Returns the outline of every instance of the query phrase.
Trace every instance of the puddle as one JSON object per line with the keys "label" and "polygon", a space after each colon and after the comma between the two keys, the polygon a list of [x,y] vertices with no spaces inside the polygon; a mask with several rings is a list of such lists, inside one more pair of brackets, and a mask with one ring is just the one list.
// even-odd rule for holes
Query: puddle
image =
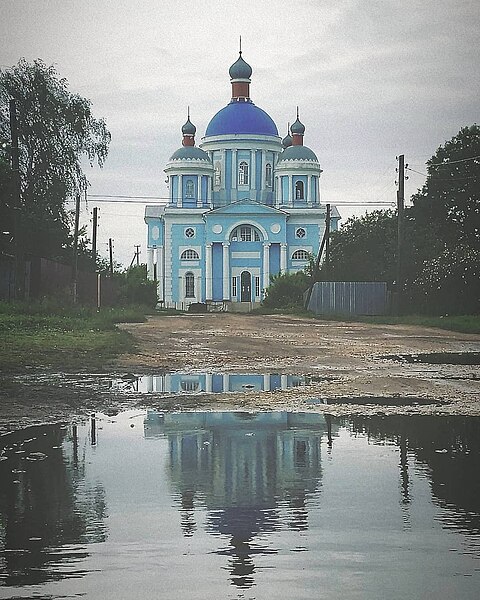
{"label": "puddle", "polygon": [[348,396],[342,397],[314,398],[304,401],[308,404],[338,405],[339,404],[389,406],[393,407],[402,406],[422,406],[433,405],[442,406],[443,404],[435,400],[417,397],[402,397],[390,396],[386,397],[378,396],[358,396],[356,397]]}
{"label": "puddle", "polygon": [[480,352],[462,352],[454,353],[451,352],[447,353],[424,353],[414,354],[386,355],[382,356],[383,359],[398,361],[409,363],[417,363],[441,365],[480,365]]}
{"label": "puddle", "polygon": [[111,417],[99,414],[83,423],[33,427],[0,437],[0,597],[57,599],[75,597],[108,600],[128,598],[242,598],[254,600],[280,598],[317,599],[320,586],[324,597],[351,600],[361,598],[477,598],[480,580],[480,418],[410,416],[337,418],[319,414],[282,412],[194,412],[170,413],[131,411]]}

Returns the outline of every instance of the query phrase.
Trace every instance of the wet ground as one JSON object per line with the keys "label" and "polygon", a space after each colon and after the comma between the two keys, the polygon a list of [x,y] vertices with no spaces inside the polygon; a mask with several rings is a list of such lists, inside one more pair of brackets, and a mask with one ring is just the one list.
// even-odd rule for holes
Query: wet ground
{"label": "wet ground", "polygon": [[85,373],[80,365],[77,373],[58,373],[31,371],[19,376],[0,375],[0,432],[39,422],[67,419],[76,414],[83,415],[99,411],[114,415],[119,410],[136,407],[163,410],[204,409],[284,410],[326,412],[334,415],[357,414],[415,414],[480,415],[480,388],[478,359],[480,351],[480,335],[459,333],[407,325],[377,325],[323,321],[285,316],[260,316],[237,314],[154,316],[145,323],[121,325],[135,336],[138,350],[136,354],[122,356],[110,366],[100,365],[97,373]]}

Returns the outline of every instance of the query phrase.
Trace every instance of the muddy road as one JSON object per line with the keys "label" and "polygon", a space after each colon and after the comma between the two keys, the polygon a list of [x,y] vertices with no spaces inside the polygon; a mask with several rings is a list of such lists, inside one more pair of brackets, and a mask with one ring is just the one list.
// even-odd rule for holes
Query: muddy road
{"label": "muddy road", "polygon": [[[151,317],[146,323],[120,325],[136,338],[137,354],[124,355],[97,374],[80,374],[34,373],[14,377],[3,385],[0,394],[0,432],[28,424],[84,416],[94,411],[114,413],[125,408],[168,410],[190,409],[295,410],[326,411],[334,415],[355,414],[456,414],[480,416],[480,382],[478,360],[480,349],[480,335],[459,333],[407,325],[379,325],[324,321],[288,316],[265,316],[222,313],[218,314]],[[112,385],[112,376],[128,383],[140,375],[179,372],[186,373],[271,374],[307,376],[308,385],[270,391],[248,391],[188,394],[143,393],[131,385]]]}

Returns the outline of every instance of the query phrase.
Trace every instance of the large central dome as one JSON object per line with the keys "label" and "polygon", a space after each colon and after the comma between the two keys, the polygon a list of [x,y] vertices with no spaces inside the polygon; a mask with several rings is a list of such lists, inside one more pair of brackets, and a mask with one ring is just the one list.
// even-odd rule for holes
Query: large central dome
{"label": "large central dome", "polygon": [[206,137],[211,136],[234,134],[247,134],[273,136],[278,136],[278,131],[274,122],[268,114],[250,101],[238,101],[234,100],[218,112],[211,120],[207,127],[206,133]]}

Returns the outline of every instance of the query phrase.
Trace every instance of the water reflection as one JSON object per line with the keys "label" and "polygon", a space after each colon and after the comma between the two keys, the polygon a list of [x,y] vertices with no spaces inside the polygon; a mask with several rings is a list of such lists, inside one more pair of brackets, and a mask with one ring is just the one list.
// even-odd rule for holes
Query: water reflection
{"label": "water reflection", "polygon": [[85,544],[106,541],[104,521],[106,511],[104,490],[100,484],[86,485],[85,478],[86,462],[80,448],[80,458],[75,425],[68,433],[66,428],[57,424],[28,428],[0,438],[0,569],[2,585],[40,584],[52,579],[61,579],[81,574],[75,564],[87,556]]}
{"label": "water reflection", "polygon": [[319,489],[321,478],[321,437],[331,440],[331,419],[318,414],[278,412],[274,413],[216,413],[210,412],[163,414],[149,412],[145,421],[145,437],[168,436],[170,455],[170,476],[179,494],[184,536],[191,536],[196,529],[195,506],[198,501],[208,509],[207,530],[216,535],[229,536],[229,546],[217,550],[219,554],[228,556],[232,583],[240,587],[248,587],[254,584],[254,558],[255,554],[266,555],[277,552],[263,535],[287,527],[299,531],[308,529],[308,514],[307,499]]}
{"label": "water reflection", "polygon": [[150,393],[154,392],[182,394],[191,393],[214,393],[258,391],[273,391],[277,389],[285,389],[307,385],[311,379],[300,375],[259,374],[213,373],[187,373],[176,372],[154,375],[145,375],[141,376],[129,375],[112,380],[110,388],[127,392]]}

